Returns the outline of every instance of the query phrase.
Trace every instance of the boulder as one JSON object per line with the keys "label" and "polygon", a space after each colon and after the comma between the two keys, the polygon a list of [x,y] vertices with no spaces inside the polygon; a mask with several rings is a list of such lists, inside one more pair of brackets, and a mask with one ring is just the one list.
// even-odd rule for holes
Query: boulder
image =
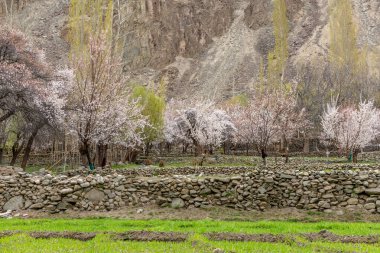
{"label": "boulder", "polygon": [[91,201],[94,202],[99,202],[104,200],[105,198],[105,194],[104,192],[97,189],[92,189],[85,194],[85,198],[86,198]]}
{"label": "boulder", "polygon": [[171,207],[177,209],[182,208],[186,205],[185,204],[183,200],[179,198],[174,198],[176,199],[173,199],[171,203]]}
{"label": "boulder", "polygon": [[4,204],[3,209],[4,211],[13,210],[19,210],[23,208],[24,206],[24,198],[21,196],[15,196],[10,199]]}

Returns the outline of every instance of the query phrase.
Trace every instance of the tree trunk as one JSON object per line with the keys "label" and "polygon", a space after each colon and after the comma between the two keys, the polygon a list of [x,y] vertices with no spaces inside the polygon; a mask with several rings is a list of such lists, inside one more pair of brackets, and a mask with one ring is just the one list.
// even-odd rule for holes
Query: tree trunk
{"label": "tree trunk", "polygon": [[39,131],[40,127],[36,127],[29,138],[27,144],[25,148],[24,153],[23,159],[21,164],[21,168],[25,169],[27,165],[30,155],[31,150],[33,145],[34,140]]}
{"label": "tree trunk", "polygon": [[168,143],[166,143],[166,149],[168,154],[170,154],[171,150],[171,145],[168,141]]}
{"label": "tree trunk", "polygon": [[4,148],[1,147],[0,150],[0,166],[3,162],[3,160]]}
{"label": "tree trunk", "polygon": [[305,136],[304,141],[303,153],[304,152],[306,154],[310,153],[310,138]]}
{"label": "tree trunk", "polygon": [[88,166],[89,164],[89,169],[92,170],[94,169],[94,163],[92,161],[90,148],[89,144],[87,140],[82,140],[81,144],[79,148],[79,150],[80,154],[86,158],[87,162]]}
{"label": "tree trunk", "polygon": [[0,123],[6,120],[12,116],[13,116],[15,112],[13,111],[8,111],[7,113],[0,117]]}
{"label": "tree trunk", "polygon": [[10,162],[10,166],[14,166],[16,162],[18,157],[22,150],[24,145],[24,142],[21,143],[21,145],[19,145],[20,138],[21,137],[17,136],[17,139],[12,146],[12,158]]}
{"label": "tree trunk", "polygon": [[104,168],[107,164],[107,155],[108,145],[102,143],[98,143],[97,146],[97,166],[100,167]]}
{"label": "tree trunk", "polygon": [[149,142],[148,141],[145,145],[145,156],[147,156],[148,157],[150,153],[151,143]]}
{"label": "tree trunk", "polygon": [[201,144],[200,146],[197,142],[195,145],[195,156],[198,156],[203,154],[203,148]]}
{"label": "tree trunk", "polygon": [[125,160],[129,162],[130,163],[135,163],[137,161],[138,151],[131,148],[128,148],[126,154]]}
{"label": "tree trunk", "polygon": [[267,154],[265,149],[261,149],[261,154],[263,161],[264,166],[268,165],[267,164],[267,163],[266,159],[268,155]]}
{"label": "tree trunk", "polygon": [[358,158],[359,150],[355,149],[353,152],[353,160],[352,158],[353,163],[358,163]]}
{"label": "tree trunk", "polygon": [[285,163],[288,163],[289,161],[289,144],[287,140],[286,139],[285,137],[284,139],[284,143],[285,151],[284,149],[285,153]]}
{"label": "tree trunk", "polygon": [[189,145],[188,143],[183,143],[182,153],[185,154],[187,153]]}

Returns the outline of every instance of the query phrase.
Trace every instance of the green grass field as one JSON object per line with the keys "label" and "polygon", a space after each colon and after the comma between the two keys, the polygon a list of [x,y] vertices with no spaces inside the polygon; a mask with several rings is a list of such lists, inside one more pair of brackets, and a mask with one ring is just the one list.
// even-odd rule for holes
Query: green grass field
{"label": "green grass field", "polygon": [[[310,223],[266,221],[254,222],[236,222],[205,220],[193,221],[174,221],[154,220],[142,221],[136,220],[102,219],[13,219],[9,220],[0,220],[0,231],[56,231],[95,232],[99,233],[94,239],[86,242],[68,239],[35,239],[23,233],[0,239],[0,252],[112,252],[165,252],[213,252],[217,247],[227,252],[331,252],[380,252],[380,244],[349,244],[318,241],[311,242],[297,236],[302,233],[318,232],[324,229],[338,235],[360,235],[364,236],[373,235],[380,235],[380,223],[348,223],[326,222]],[[188,240],[184,242],[154,242],[120,241],[113,240],[106,232],[142,231],[181,232],[190,233]],[[252,234],[277,234],[294,235],[298,238],[295,242],[275,243],[244,242],[214,241],[208,240],[203,234],[208,232],[226,232]]]}

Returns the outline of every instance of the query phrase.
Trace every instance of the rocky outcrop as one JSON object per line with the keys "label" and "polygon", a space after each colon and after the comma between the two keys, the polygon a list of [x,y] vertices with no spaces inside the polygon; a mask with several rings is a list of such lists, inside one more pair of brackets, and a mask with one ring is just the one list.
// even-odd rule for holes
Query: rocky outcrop
{"label": "rocky outcrop", "polygon": [[209,175],[205,172],[202,177],[190,175],[139,177],[122,175],[115,173],[111,175],[93,175],[68,177],[64,175],[52,176],[48,174],[41,176],[27,174],[23,172],[18,172],[10,176],[0,176],[0,205],[4,210],[17,209],[30,209],[48,211],[53,213],[68,210],[115,210],[125,206],[141,206],[155,204],[163,207],[170,206],[174,208],[193,208],[215,206],[223,206],[236,209],[249,210],[267,210],[271,208],[280,208],[295,207],[301,209],[330,212],[334,210],[347,209],[352,210],[356,209],[365,210],[372,213],[380,213],[380,171],[368,169],[368,171],[338,170],[327,171],[315,170],[311,171],[289,170],[254,170],[236,175]]}
{"label": "rocky outcrop", "polygon": [[[159,82],[162,78],[168,82],[168,97],[188,99],[210,97],[218,101],[247,90],[256,82],[260,61],[274,46],[272,22],[272,2],[265,0],[210,0],[206,1],[200,0],[137,0],[135,1],[121,1],[127,12],[123,30],[125,37],[125,59],[127,63],[126,71],[132,82],[139,83]],[[328,47],[329,35],[328,0],[286,0],[290,31],[288,44],[290,53],[289,66],[289,73],[293,74],[294,66],[300,66],[309,62],[316,62],[319,67],[328,60]],[[14,0],[18,4],[13,19],[13,23],[32,36],[38,45],[47,52],[47,58],[55,67],[67,64],[68,46],[64,39],[68,9],[68,0]],[[359,38],[359,46],[367,45],[368,64],[373,75],[379,75],[380,63],[380,27],[379,11],[380,5],[378,0],[352,0],[354,11],[354,20],[358,24]],[[8,4],[13,0],[7,0]]]}

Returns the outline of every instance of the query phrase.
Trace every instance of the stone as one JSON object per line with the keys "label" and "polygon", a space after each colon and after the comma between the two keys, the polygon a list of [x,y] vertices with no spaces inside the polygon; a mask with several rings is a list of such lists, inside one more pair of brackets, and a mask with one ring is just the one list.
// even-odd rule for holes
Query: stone
{"label": "stone", "polygon": [[90,183],[89,182],[85,182],[79,185],[83,188],[86,188],[90,186]]}
{"label": "stone", "polygon": [[330,209],[331,205],[327,202],[325,201],[321,201],[318,203],[318,207],[319,206],[322,208],[326,209]]}
{"label": "stone", "polygon": [[67,202],[63,201],[61,202],[57,205],[57,209],[62,210],[67,210],[69,206],[69,204]]}
{"label": "stone", "polygon": [[354,192],[357,194],[359,194],[365,192],[365,187],[363,186],[359,186],[361,187],[354,188]]}
{"label": "stone", "polygon": [[183,208],[185,205],[184,201],[183,200],[179,198],[174,198],[176,199],[173,199],[171,203],[171,207],[175,209]]}
{"label": "stone", "polygon": [[59,192],[63,195],[65,195],[73,192],[73,189],[71,188],[66,188],[64,189],[63,189]]}
{"label": "stone", "polygon": [[360,201],[356,198],[351,198],[347,200],[347,204],[350,205],[357,205],[359,202]]}
{"label": "stone", "polygon": [[10,199],[4,204],[3,209],[5,211],[12,210],[19,210],[23,208],[24,206],[24,198],[21,196],[15,196]]}
{"label": "stone", "polygon": [[159,205],[163,205],[161,204],[167,203],[167,199],[160,196],[156,199],[156,203]]}
{"label": "stone", "polygon": [[42,203],[37,203],[33,204],[28,208],[33,209],[40,209],[44,207],[44,204]]}
{"label": "stone", "polygon": [[322,198],[327,199],[335,198],[334,197],[334,195],[332,194],[326,194],[322,196]]}
{"label": "stone", "polygon": [[213,253],[225,253],[225,251],[219,248],[217,248],[213,250]]}
{"label": "stone", "polygon": [[366,194],[371,195],[380,195],[380,188],[369,188],[371,189],[366,189],[365,192]]}
{"label": "stone", "polygon": [[261,195],[262,194],[266,193],[266,189],[262,187],[260,187],[259,189],[258,187],[258,191]]}
{"label": "stone", "polygon": [[86,198],[91,201],[94,202],[99,202],[104,200],[105,198],[105,194],[104,192],[97,189],[92,189],[85,194],[85,198]]}
{"label": "stone", "polygon": [[374,203],[368,203],[364,205],[364,207],[367,211],[368,210],[376,209],[376,204]]}
{"label": "stone", "polygon": [[60,198],[62,197],[58,196],[55,195],[50,198],[52,201],[59,201],[62,199]]}

